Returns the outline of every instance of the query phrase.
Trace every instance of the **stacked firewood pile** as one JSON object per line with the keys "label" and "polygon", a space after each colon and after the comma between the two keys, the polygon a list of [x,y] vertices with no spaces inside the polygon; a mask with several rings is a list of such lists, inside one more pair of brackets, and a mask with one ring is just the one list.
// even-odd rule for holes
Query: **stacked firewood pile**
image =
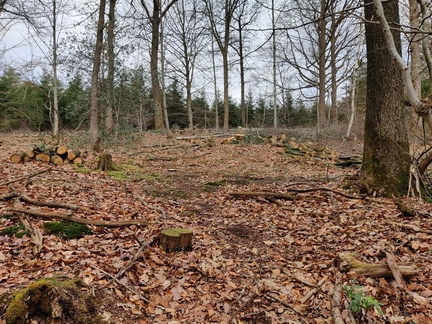
{"label": "stacked firewood pile", "polygon": [[65,145],[61,145],[51,149],[44,147],[36,147],[31,150],[22,152],[16,153],[10,156],[9,160],[13,163],[18,163],[30,161],[39,161],[45,163],[51,163],[57,165],[61,165],[65,163],[82,164],[83,162],[83,153],[79,151],[73,150],[69,150]]}

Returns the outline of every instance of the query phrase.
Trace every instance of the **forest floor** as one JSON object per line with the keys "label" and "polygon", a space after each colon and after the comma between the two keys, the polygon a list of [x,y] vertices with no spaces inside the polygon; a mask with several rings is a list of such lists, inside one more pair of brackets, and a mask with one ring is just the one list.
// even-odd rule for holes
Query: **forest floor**
{"label": "forest floor", "polygon": [[[33,135],[5,134],[0,138],[0,197],[13,190],[39,201],[54,200],[83,207],[73,215],[85,218],[111,220],[141,219],[150,222],[148,227],[129,226],[114,228],[91,226],[93,234],[77,239],[64,240],[43,230],[44,218],[30,217],[31,223],[40,229],[44,238],[42,251],[38,257],[33,256],[31,238],[0,235],[0,295],[8,294],[42,277],[60,276],[83,279],[100,298],[100,310],[107,323],[334,323],[335,311],[340,310],[342,323],[384,323],[432,323],[432,205],[414,198],[403,198],[403,202],[419,212],[415,217],[403,215],[391,199],[362,197],[346,189],[347,179],[358,173],[357,169],[336,167],[331,156],[294,156],[284,154],[284,147],[257,141],[253,138],[227,144],[225,138],[196,139],[191,141],[166,139],[163,134],[149,133],[131,136],[105,149],[122,170],[110,173],[95,170],[97,156],[89,153],[82,166],[65,164],[33,177],[25,177],[50,167],[39,162],[9,163],[11,153],[28,150],[41,142]],[[335,263],[338,255],[344,252],[356,252],[363,261],[369,263],[386,263],[386,251],[390,251],[398,261],[417,265],[418,274],[405,279],[405,289],[392,278],[372,277],[340,271]],[[193,250],[180,252],[167,252],[154,243],[162,228],[179,227],[193,230]],[[258,196],[232,196],[232,192],[269,192],[296,195],[294,200],[273,200]],[[10,201],[0,199],[0,230],[14,225],[6,209],[11,206]],[[362,143],[352,142],[339,146],[334,142],[335,153],[360,153]],[[85,148],[78,138],[70,138],[66,144],[81,149]],[[130,265],[141,244],[147,242],[150,246]],[[24,204],[45,211],[65,211],[61,209]],[[348,296],[347,292],[357,286],[362,294]],[[380,305],[383,315],[373,306],[368,308],[367,301]],[[127,271],[115,281],[111,278],[123,270]],[[395,223],[417,225],[408,229]],[[340,300],[335,293],[343,286]],[[4,305],[0,305],[0,316],[4,311]],[[360,311],[355,313],[356,301]],[[7,183],[22,177],[18,182]]]}

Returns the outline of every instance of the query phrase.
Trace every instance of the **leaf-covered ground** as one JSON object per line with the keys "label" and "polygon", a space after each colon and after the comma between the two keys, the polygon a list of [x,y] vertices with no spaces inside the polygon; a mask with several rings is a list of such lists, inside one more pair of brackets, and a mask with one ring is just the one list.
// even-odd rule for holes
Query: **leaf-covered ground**
{"label": "leaf-covered ground", "polygon": [[[5,183],[47,168],[46,164],[35,162],[12,164],[7,161],[12,153],[29,149],[39,141],[36,136],[6,135],[0,139],[0,196],[13,190],[39,201],[55,200],[80,206],[87,210],[73,211],[73,215],[91,219],[117,220],[140,219],[148,221],[151,225],[141,228],[134,226],[115,228],[91,227],[93,234],[77,239],[65,240],[43,230],[44,219],[31,217],[31,222],[41,230],[44,236],[43,249],[38,259],[33,256],[31,240],[27,237],[0,236],[0,295],[10,293],[40,278],[57,275],[83,279],[95,293],[103,297],[100,307],[105,319],[113,323],[333,323],[332,310],[338,305],[345,323],[350,323],[349,310],[350,300],[343,289],[341,303],[332,306],[337,276],[341,276],[339,285],[360,286],[364,295],[380,303],[384,318],[375,308],[352,314],[360,323],[398,323],[432,323],[432,283],[431,234],[387,223],[411,224],[425,230],[432,230],[431,204],[407,198],[403,201],[421,213],[418,217],[405,218],[391,200],[349,198],[332,191],[318,190],[299,192],[292,190],[320,188],[340,189],[348,177],[356,174],[357,170],[337,168],[331,160],[314,157],[285,155],[283,147],[273,146],[268,143],[252,144],[247,143],[225,144],[223,138],[186,141],[167,140],[160,134],[148,133],[132,137],[107,149],[122,171],[108,173],[94,170],[97,156],[88,154],[83,167],[67,165],[53,167],[51,171],[7,185]],[[350,273],[341,273],[336,266],[335,260],[340,252],[357,252],[366,263],[385,263],[384,249],[394,252],[397,262],[416,264],[419,274],[407,280],[407,292],[402,292],[392,279],[365,277]],[[193,251],[167,253],[154,243],[160,230],[169,227],[181,227],[194,230]],[[296,200],[268,200],[261,197],[235,197],[229,194],[240,191],[277,192],[297,196]],[[11,202],[3,199],[0,203],[0,231],[15,224],[6,210]],[[151,244],[130,267],[131,261],[143,243]],[[59,209],[23,204],[40,210],[70,212]],[[125,273],[113,282],[112,277],[126,269]],[[313,288],[321,281],[320,289]]]}

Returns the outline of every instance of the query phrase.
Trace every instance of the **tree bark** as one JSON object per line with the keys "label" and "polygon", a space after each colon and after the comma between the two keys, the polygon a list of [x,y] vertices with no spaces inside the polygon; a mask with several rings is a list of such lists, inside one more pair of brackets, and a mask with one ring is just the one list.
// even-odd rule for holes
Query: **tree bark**
{"label": "tree bark", "polygon": [[114,50],[115,38],[114,27],[115,29],[115,12],[116,0],[110,0],[109,3],[108,24],[107,27],[107,43],[108,65],[107,88],[108,93],[107,94],[108,98],[107,103],[105,121],[105,128],[108,134],[111,134],[113,131],[113,124],[114,126],[113,117],[114,93],[114,83],[115,61],[115,54]]}
{"label": "tree bark", "polygon": [[105,23],[104,20],[105,14],[106,0],[100,0],[99,15],[97,27],[96,43],[95,48],[93,60],[93,67],[91,81],[90,108],[90,136],[92,148],[95,152],[101,152],[100,141],[99,120],[98,115],[99,95],[98,86],[99,74],[101,62],[101,58],[103,42],[103,32]]}
{"label": "tree bark", "polygon": [[[389,59],[390,55],[389,49],[385,46],[386,40],[380,25],[375,23],[366,23],[366,32],[367,58],[368,65],[367,72],[367,85],[368,83],[366,102],[365,133],[362,172],[371,188],[377,190],[386,195],[399,194],[406,192],[408,182],[410,158],[406,122],[406,116],[404,105],[404,88],[401,70],[395,61]],[[399,20],[398,1],[390,1],[383,4],[388,21],[398,26]],[[373,0],[365,0],[365,20],[377,20],[375,9],[371,4]],[[395,29],[392,33],[396,48],[399,53],[401,49],[400,34]]]}

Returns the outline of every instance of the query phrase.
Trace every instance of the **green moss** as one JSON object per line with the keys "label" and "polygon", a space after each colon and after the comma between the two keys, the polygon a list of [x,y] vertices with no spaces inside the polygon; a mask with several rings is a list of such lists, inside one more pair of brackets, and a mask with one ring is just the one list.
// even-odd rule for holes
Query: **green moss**
{"label": "green moss", "polygon": [[226,181],[219,182],[217,181],[213,181],[215,182],[210,182],[206,183],[203,189],[201,189],[205,192],[212,192],[216,191],[218,187],[223,186],[226,184]]}
{"label": "green moss", "polygon": [[[86,173],[90,173],[92,170],[84,168],[76,168],[78,169],[73,170],[73,172]],[[79,166],[78,164],[77,166]]]}
{"label": "green moss", "polygon": [[125,181],[129,180],[129,178],[125,172],[121,171],[109,171],[108,174],[108,176],[112,177],[113,180],[118,181]]}
{"label": "green moss", "polygon": [[93,232],[85,225],[73,222],[59,221],[61,222],[47,222],[44,224],[44,228],[46,231],[64,239],[68,239],[79,238],[83,237],[85,235],[89,235]]}
{"label": "green moss", "polygon": [[89,295],[82,294],[82,287],[86,287],[85,283],[80,279],[66,280],[61,277],[54,277],[52,278],[43,278],[31,284],[26,288],[16,292],[9,303],[4,316],[6,323],[13,324],[31,322],[36,319],[37,322],[51,322],[74,323],[105,323],[97,314],[97,310],[95,301],[93,297]]}
{"label": "green moss", "polygon": [[170,228],[168,229],[162,230],[161,233],[168,236],[172,236],[177,237],[181,236],[181,234],[187,234],[192,233],[192,231],[188,229],[178,228]]}
{"label": "green moss", "polygon": [[20,223],[19,225],[14,225],[1,230],[0,233],[0,235],[7,236],[14,236],[18,238],[23,238],[21,237],[26,236],[30,237],[30,236],[29,232],[24,230],[24,226]]}

